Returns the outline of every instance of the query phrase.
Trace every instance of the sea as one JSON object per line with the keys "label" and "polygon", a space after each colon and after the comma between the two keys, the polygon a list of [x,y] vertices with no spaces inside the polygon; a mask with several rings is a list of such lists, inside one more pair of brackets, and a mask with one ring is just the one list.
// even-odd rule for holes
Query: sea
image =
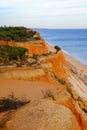
{"label": "sea", "polygon": [[82,63],[86,65],[87,65],[87,29],[36,29],[36,32],[37,30],[40,34],[42,38],[43,37],[47,43],[49,43],[54,46],[57,45],[63,50],[67,53],[69,54],[76,59]]}

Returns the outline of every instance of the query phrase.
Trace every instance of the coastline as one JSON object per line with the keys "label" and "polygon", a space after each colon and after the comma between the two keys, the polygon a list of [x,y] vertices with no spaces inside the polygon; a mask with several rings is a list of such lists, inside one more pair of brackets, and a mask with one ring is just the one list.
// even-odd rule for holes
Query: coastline
{"label": "coastline", "polygon": [[68,52],[62,49],[63,53],[67,54],[68,55],[77,61],[81,64],[85,66],[87,66],[87,64],[78,59],[73,56],[71,56],[73,55]]}
{"label": "coastline", "polygon": [[70,55],[67,53],[63,51],[64,56],[67,62],[67,63],[69,66],[72,72],[75,74],[87,85],[87,65],[82,64],[81,62],[74,58]]}
{"label": "coastline", "polygon": [[[70,55],[67,51],[63,50],[62,51],[63,53],[68,65],[73,73],[77,75],[77,77],[79,77],[87,86],[87,65],[84,64],[79,61]],[[53,52],[54,54],[55,51],[54,46],[49,43],[47,43],[47,44],[49,51]]]}
{"label": "coastline", "polygon": [[[9,93],[7,92],[12,92],[12,91],[16,93],[18,97],[19,96],[21,97],[23,94],[25,98],[26,96],[24,95],[27,95],[28,98],[31,99],[31,100],[40,98],[42,95],[41,91],[46,90],[46,88],[53,89],[54,84],[45,83],[40,81],[39,82],[33,81],[34,82],[30,81],[24,81],[12,80],[4,79],[0,79],[0,85],[4,87],[1,87],[0,89],[1,91],[0,90],[1,94],[0,92],[0,97],[5,96]],[[67,52],[63,50],[62,51],[63,53],[68,65],[73,73],[77,75],[75,76],[78,76],[87,86],[87,65],[85,65],[81,63],[74,58]],[[47,44],[49,51],[50,53],[50,51],[54,53],[56,52],[56,51],[52,45],[48,43]],[[7,87],[9,88],[8,91],[5,91]],[[16,87],[18,87],[18,91],[16,91]],[[38,87],[38,83],[40,84]],[[19,94],[20,92],[21,90],[21,94]],[[34,87],[34,88],[32,87],[33,85]],[[2,93],[3,90],[4,93]],[[30,95],[29,93],[30,90]],[[35,92],[34,90],[35,88]],[[41,96],[38,96],[39,95]]]}

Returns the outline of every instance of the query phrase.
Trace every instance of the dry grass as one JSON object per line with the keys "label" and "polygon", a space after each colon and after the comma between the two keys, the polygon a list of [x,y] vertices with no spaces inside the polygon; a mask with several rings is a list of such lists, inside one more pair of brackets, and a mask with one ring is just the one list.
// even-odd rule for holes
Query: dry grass
{"label": "dry grass", "polygon": [[42,93],[44,98],[49,98],[49,97],[53,99],[54,101],[55,99],[54,94],[52,90],[48,89],[44,91],[42,91]]}

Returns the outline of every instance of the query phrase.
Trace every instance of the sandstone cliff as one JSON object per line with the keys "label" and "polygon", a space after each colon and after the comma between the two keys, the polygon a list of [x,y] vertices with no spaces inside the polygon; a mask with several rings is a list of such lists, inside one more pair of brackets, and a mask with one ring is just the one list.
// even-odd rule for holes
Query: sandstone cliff
{"label": "sandstone cliff", "polygon": [[48,47],[47,47],[45,42],[42,38],[41,40],[37,40],[26,42],[22,43],[24,42],[12,42],[0,40],[0,44],[7,44],[11,46],[15,46],[27,48],[28,50],[29,57],[30,56],[32,56],[34,54],[39,54],[39,55],[43,54],[48,53]]}
{"label": "sandstone cliff", "polygon": [[11,120],[7,121],[7,124],[6,122],[4,130],[80,130],[80,128],[77,121],[75,117],[69,109],[62,105],[59,105],[54,102],[55,101],[49,100],[38,100],[40,101],[35,101],[30,104],[19,110],[15,113],[14,114],[11,118]]}
{"label": "sandstone cliff", "polygon": [[[54,83],[54,88],[56,84],[57,86],[57,90],[55,94],[54,93],[55,102],[48,100],[49,99],[34,102],[29,105],[27,105],[20,109],[13,112],[11,116],[5,120],[4,126],[3,130],[18,130],[22,129],[27,130],[45,130],[43,129],[50,130],[62,130],[60,129],[67,130],[77,130],[75,129],[82,130],[87,130],[87,97],[86,95],[87,91],[86,87],[82,81],[72,72],[71,71],[65,59],[62,50],[57,53],[49,53],[49,50],[44,40],[40,40],[42,41],[37,41],[33,43],[32,42],[26,43],[17,43],[0,41],[0,44],[8,44],[12,46],[19,46],[23,47],[28,48],[30,57],[34,54],[39,55],[36,59],[32,58],[29,58],[27,62],[29,63],[29,64],[22,67],[10,66],[4,66],[0,67],[0,78],[11,79],[25,80],[32,81],[34,80],[39,81],[39,80],[43,81],[47,83]],[[2,116],[4,121],[5,117]],[[41,54],[45,54],[46,55],[41,55]]]}

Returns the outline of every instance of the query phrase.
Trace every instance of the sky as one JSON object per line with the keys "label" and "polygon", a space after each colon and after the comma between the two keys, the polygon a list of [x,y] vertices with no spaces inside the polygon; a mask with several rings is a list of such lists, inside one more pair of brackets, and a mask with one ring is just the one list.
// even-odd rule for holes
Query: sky
{"label": "sky", "polygon": [[23,26],[31,28],[52,28],[56,29],[71,28],[80,28],[87,29],[87,0],[0,0],[0,26],[5,26],[3,25],[12,26]]}

